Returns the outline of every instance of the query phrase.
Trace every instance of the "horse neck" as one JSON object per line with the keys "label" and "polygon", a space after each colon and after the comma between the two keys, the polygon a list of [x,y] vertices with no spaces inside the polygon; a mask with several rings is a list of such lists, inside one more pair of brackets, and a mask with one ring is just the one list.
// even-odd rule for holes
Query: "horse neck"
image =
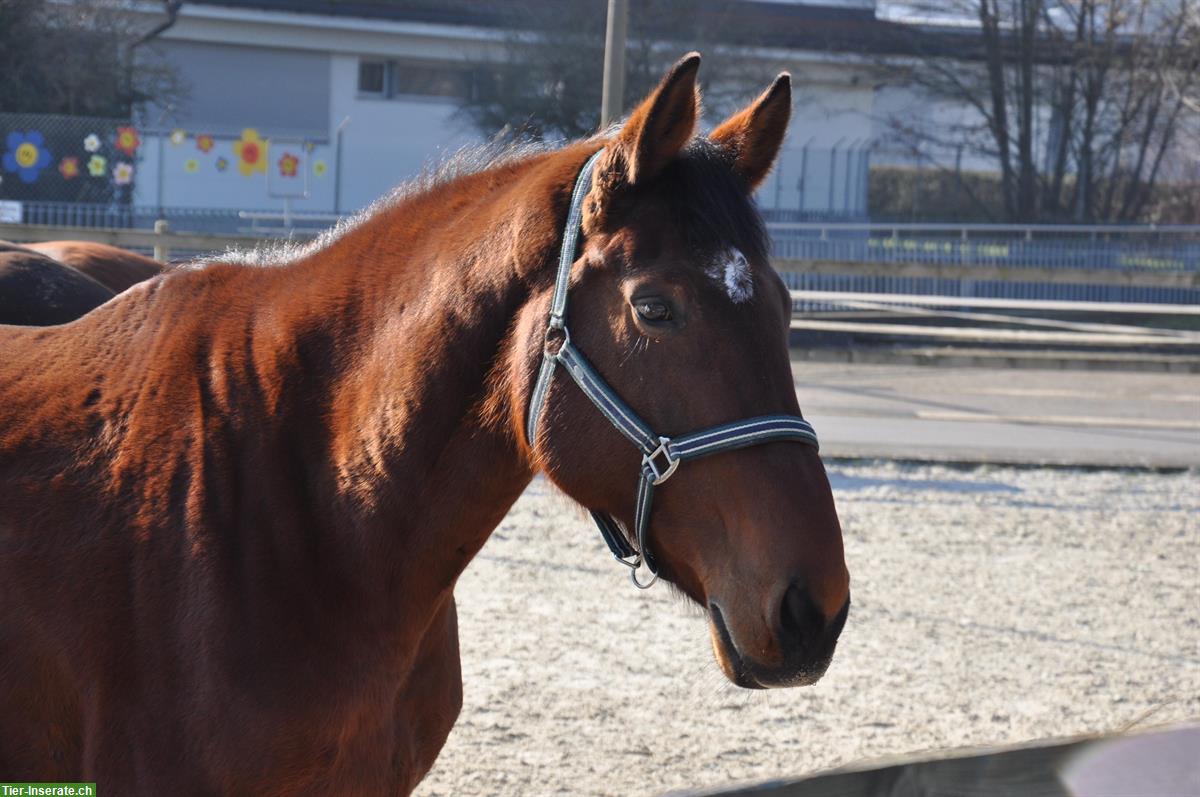
{"label": "horse neck", "polygon": [[[513,389],[512,375],[521,371],[526,354],[517,350],[514,318],[536,289],[549,286],[573,173],[587,152],[572,158],[564,152],[464,178],[377,214],[325,248],[285,270],[290,304],[300,306],[286,338],[299,354],[300,372],[322,375],[303,392],[316,401],[328,423],[319,456],[326,460],[331,526],[355,529],[364,557],[355,567],[382,567],[384,580],[404,582],[414,594],[434,594],[450,587],[534,475],[519,439],[523,392]],[[398,580],[392,568],[397,562],[414,568]],[[307,368],[304,360],[333,364],[328,368]],[[381,545],[394,547],[393,556],[380,556]]]}

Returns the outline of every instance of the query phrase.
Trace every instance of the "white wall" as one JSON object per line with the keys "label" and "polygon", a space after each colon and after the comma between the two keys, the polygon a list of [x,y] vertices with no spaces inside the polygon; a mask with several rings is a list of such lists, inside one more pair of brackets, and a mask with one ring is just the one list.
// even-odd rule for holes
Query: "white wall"
{"label": "white wall", "polygon": [[400,182],[418,175],[425,169],[450,156],[463,147],[482,140],[465,122],[456,118],[457,105],[453,100],[434,98],[380,98],[359,96],[357,92],[358,58],[350,55],[336,55],[332,57],[330,129],[335,129],[346,116],[351,117],[343,135],[342,188],[341,202],[343,211],[359,208],[387,193]]}
{"label": "white wall", "polygon": [[[431,98],[386,98],[360,97],[357,92],[358,56],[334,55],[329,58],[329,92],[320,98],[327,123],[318,134],[302,139],[271,128],[271,113],[260,117],[248,110],[242,123],[272,141],[265,165],[271,173],[270,187],[265,172],[241,173],[234,146],[242,133],[216,132],[202,121],[182,127],[187,137],[177,145],[163,136],[144,133],[136,184],[136,205],[203,208],[281,209],[285,201],[271,193],[301,193],[303,177],[287,178],[280,174],[279,161],[286,151],[300,158],[308,179],[309,197],[292,199],[295,211],[334,213],[337,184],[341,179],[340,212],[350,212],[362,207],[444,158],[480,138],[457,120],[454,101]],[[340,178],[338,170],[336,129],[347,116],[350,121],[344,126]],[[197,147],[197,134],[213,135],[214,145],[206,154]],[[224,159],[225,170],[218,170],[218,162]]]}
{"label": "white wall", "polygon": [[[134,201],[135,205],[189,208],[282,209],[284,201],[270,193],[298,194],[303,190],[304,172],[307,172],[309,198],[293,198],[293,208],[298,211],[329,212],[333,206],[333,150],[328,143],[311,143],[311,151],[307,151],[302,141],[275,137],[267,147],[266,167],[272,170],[270,192],[266,173],[256,171],[244,176],[239,169],[239,158],[233,151],[234,138],[228,135],[215,137],[212,149],[206,153],[197,148],[196,136],[205,132],[201,129],[186,130],[187,136],[181,144],[173,144],[167,136],[143,135]],[[280,172],[279,160],[286,154],[294,154],[300,161],[296,177],[284,177]],[[270,128],[261,127],[257,130],[264,138],[271,135]],[[224,171],[217,168],[221,158],[225,163]]]}

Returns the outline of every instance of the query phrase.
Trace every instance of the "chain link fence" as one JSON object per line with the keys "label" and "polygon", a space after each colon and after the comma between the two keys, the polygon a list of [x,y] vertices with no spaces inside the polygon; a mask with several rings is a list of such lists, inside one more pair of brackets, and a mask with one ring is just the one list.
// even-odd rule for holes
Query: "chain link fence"
{"label": "chain link fence", "polygon": [[128,120],[14,113],[0,113],[0,201],[72,203],[94,207],[116,209],[131,206],[137,174],[141,136]]}

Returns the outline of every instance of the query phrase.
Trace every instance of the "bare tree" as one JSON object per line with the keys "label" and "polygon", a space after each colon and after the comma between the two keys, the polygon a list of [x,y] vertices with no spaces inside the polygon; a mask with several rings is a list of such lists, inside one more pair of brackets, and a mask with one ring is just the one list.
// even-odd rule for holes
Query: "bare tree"
{"label": "bare tree", "polygon": [[[1127,221],[1145,217],[1170,154],[1186,149],[1200,132],[1195,97],[1200,81],[1200,14],[1196,0],[932,0],[913,6],[916,13],[950,15],[975,23],[969,31],[913,31],[912,58],[898,78],[936,101],[970,110],[954,123],[896,115],[887,122],[893,136],[915,154],[960,149],[993,162],[999,177],[1004,217],[1011,220]],[[888,65],[892,76],[897,74],[894,61]]]}
{"label": "bare tree", "polygon": [[179,102],[187,92],[176,72],[141,47],[174,20],[182,0],[163,0],[163,17],[149,22],[145,16],[130,14],[129,5],[119,0],[0,0],[0,110],[9,112],[44,113],[128,118],[138,107],[152,100],[164,105]]}
{"label": "bare tree", "polygon": [[[595,132],[600,122],[601,73],[606,19],[604,2],[560,2],[554,14],[544,14],[544,3],[525,8],[515,3],[501,61],[479,66],[474,94],[463,103],[462,112],[484,136],[519,136],[537,139],[576,138]],[[631,5],[625,67],[624,108],[628,109],[654,87],[666,68],[688,50],[702,50],[706,60],[704,89],[706,106],[718,115],[765,87],[778,70],[759,60],[743,58],[738,50],[721,44],[721,27],[737,9],[737,2],[704,0],[641,0]]]}

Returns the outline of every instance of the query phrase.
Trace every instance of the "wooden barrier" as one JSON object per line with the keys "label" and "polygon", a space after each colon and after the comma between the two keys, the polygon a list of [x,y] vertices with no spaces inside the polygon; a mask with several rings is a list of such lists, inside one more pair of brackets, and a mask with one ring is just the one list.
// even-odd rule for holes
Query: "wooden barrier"
{"label": "wooden barrier", "polygon": [[[1126,314],[1144,319],[1189,316],[1200,316],[1200,305],[1087,302],[796,290],[790,293],[794,301],[858,311],[862,317],[798,313],[791,322],[791,329],[889,337],[934,339],[958,343],[1100,347],[1110,348],[1185,347],[1190,351],[1200,350],[1200,331],[1151,326],[1144,322],[1137,324],[1118,324],[1106,319],[1112,316]],[[1102,314],[1102,322],[1030,316],[1031,311]],[[905,317],[932,320],[933,324],[893,323]],[[1026,327],[1007,330],[996,325]],[[970,322],[970,326],[957,325],[962,321]]]}
{"label": "wooden barrier", "polygon": [[22,224],[0,224],[0,239],[18,243],[72,240],[102,243],[129,249],[153,250],[155,259],[167,263],[173,250],[217,252],[232,248],[252,248],[261,244],[285,239],[256,236],[171,231],[165,221],[158,221],[153,230],[141,229],[112,229]]}
{"label": "wooden barrier", "polygon": [[1195,795],[1200,787],[1200,725],[1187,725],[1138,733],[1038,742],[1025,746],[978,751],[955,751],[938,757],[910,758],[868,768],[847,768],[796,780],[782,780],[726,789],[672,792],[668,797],[961,797],[1110,797],[1114,795],[1160,795],[1164,797]]}
{"label": "wooden barrier", "polygon": [[1019,310],[1087,312],[1092,313],[1123,313],[1139,315],[1200,315],[1200,305],[1115,302],[1095,302],[1052,300],[970,297],[964,296],[925,295],[806,290],[791,290],[793,301],[839,304],[850,302],[867,302],[938,307],[963,307]]}
{"label": "wooden barrier", "polygon": [[794,330],[805,330],[922,338],[933,338],[964,342],[1056,345],[1061,346],[1144,346],[1197,347],[1200,341],[1191,337],[1176,337],[1163,335],[1064,331],[1018,330],[879,323],[866,321],[845,321],[814,319],[793,319],[790,326]]}

